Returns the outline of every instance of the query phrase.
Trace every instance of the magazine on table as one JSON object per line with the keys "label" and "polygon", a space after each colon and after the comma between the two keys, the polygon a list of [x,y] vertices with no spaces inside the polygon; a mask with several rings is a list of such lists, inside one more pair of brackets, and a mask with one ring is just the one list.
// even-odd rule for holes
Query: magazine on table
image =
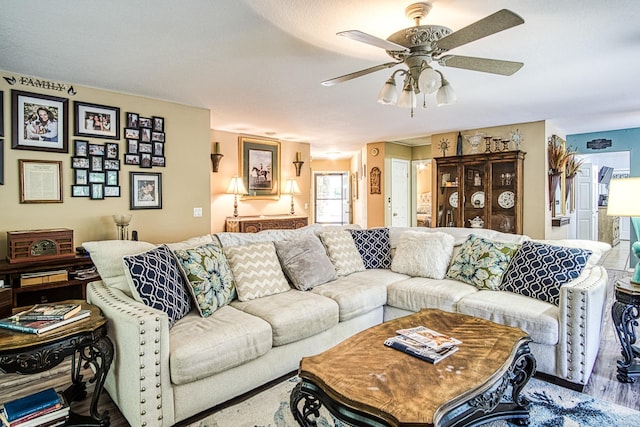
{"label": "magazine on table", "polygon": [[396,333],[411,339],[421,344],[437,351],[447,348],[459,345],[463,342],[457,339],[422,326],[397,330]]}
{"label": "magazine on table", "polygon": [[63,320],[75,316],[81,309],[80,304],[59,303],[57,304],[37,304],[29,309],[16,314],[10,317],[17,321],[20,320],[28,321],[35,320]]}
{"label": "magazine on table", "polygon": [[436,350],[430,347],[424,345],[417,341],[402,335],[397,335],[397,336],[386,339],[384,345],[404,352],[405,353],[435,364],[452,354],[458,351],[459,347],[455,346],[449,346]]}
{"label": "magazine on table", "polygon": [[27,333],[40,334],[87,318],[90,316],[90,310],[81,310],[75,315],[67,319],[61,320],[35,320],[31,321],[27,320],[17,320],[11,317],[0,319],[0,328]]}

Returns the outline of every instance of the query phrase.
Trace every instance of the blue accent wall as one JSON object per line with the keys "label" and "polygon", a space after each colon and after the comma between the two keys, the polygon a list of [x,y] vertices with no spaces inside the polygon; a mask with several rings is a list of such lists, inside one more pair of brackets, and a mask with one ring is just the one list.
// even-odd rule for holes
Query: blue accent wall
{"label": "blue accent wall", "polygon": [[[567,135],[567,144],[575,147],[578,153],[585,154],[595,154],[609,152],[626,151],[630,151],[630,176],[636,177],[640,177],[640,128],[631,128],[626,129],[579,134]],[[595,139],[610,139],[612,142],[612,146],[604,149],[597,150],[591,149],[587,149],[586,143]],[[637,241],[638,238],[633,227],[631,227],[630,234],[631,242]],[[631,252],[630,259],[630,266],[633,267],[638,261]],[[640,197],[640,195],[633,195],[636,197]]]}

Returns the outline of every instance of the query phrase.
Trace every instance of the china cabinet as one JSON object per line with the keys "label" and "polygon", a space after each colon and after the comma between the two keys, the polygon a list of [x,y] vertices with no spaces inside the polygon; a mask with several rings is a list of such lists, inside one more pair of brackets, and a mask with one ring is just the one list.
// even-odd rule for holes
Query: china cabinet
{"label": "china cabinet", "polygon": [[435,207],[436,226],[486,228],[509,233],[522,234],[523,163],[526,153],[522,151],[504,151],[498,152],[436,158],[437,188],[437,197]]}

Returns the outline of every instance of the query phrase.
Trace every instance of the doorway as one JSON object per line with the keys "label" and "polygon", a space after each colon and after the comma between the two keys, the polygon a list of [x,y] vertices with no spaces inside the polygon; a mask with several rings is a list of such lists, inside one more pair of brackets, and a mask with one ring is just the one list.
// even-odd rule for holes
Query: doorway
{"label": "doorway", "polygon": [[391,161],[391,195],[390,200],[391,226],[401,227],[405,227],[409,226],[409,206],[410,194],[409,171],[409,161],[400,159],[393,158]]}
{"label": "doorway", "polygon": [[349,174],[346,172],[314,172],[314,222],[318,224],[331,225],[343,225],[352,223],[352,216],[349,191]]}

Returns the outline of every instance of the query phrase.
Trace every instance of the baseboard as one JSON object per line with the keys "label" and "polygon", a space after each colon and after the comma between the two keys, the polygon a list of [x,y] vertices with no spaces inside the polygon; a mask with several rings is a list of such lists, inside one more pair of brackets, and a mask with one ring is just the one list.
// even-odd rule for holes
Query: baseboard
{"label": "baseboard", "polygon": [[543,381],[579,392],[583,392],[585,385],[571,382],[567,380],[556,377],[548,374],[537,372],[533,377]]}

